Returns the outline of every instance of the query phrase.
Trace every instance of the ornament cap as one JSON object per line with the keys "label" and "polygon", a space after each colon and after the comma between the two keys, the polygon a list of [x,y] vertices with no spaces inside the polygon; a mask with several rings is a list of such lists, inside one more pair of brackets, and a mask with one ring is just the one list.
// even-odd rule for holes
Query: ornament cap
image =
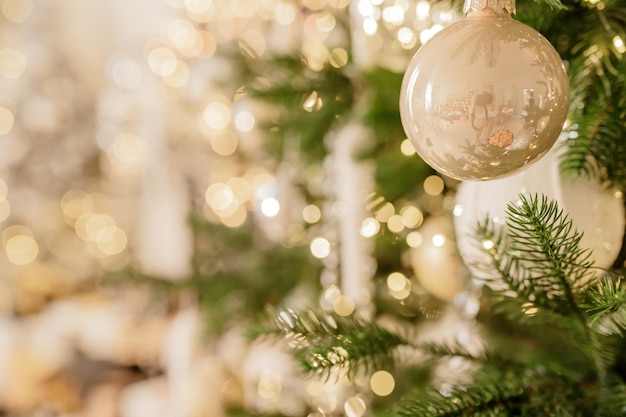
{"label": "ornament cap", "polygon": [[509,16],[516,13],[516,9],[515,0],[465,0],[463,11],[468,16]]}

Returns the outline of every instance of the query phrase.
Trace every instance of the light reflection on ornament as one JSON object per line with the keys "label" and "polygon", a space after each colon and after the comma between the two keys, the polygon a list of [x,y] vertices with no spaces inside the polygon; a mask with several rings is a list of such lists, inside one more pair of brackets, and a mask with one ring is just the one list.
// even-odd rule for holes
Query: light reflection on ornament
{"label": "light reflection on ornament", "polygon": [[435,234],[432,238],[432,242],[435,247],[443,247],[446,242],[446,238],[444,235],[440,234]]}

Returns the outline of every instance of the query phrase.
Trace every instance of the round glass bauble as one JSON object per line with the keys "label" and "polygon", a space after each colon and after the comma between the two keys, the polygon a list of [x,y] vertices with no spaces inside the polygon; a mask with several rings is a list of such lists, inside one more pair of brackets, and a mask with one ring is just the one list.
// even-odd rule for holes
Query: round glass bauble
{"label": "round glass bauble", "polygon": [[412,268],[417,280],[428,293],[439,299],[447,302],[452,301],[457,294],[462,291],[467,284],[467,271],[458,252],[455,240],[454,226],[449,216],[436,215],[427,218],[419,229],[422,239],[421,245],[411,249],[409,255]]}
{"label": "round glass bauble", "polygon": [[490,275],[479,268],[476,263],[489,263],[489,257],[481,248],[481,244],[476,237],[476,225],[488,218],[491,222],[505,226],[506,220],[506,208],[509,203],[514,203],[519,200],[519,194],[542,194],[558,203],[559,208],[563,210],[573,222],[573,229],[583,233],[579,244],[581,248],[590,249],[595,266],[606,269],[612,265],[621,249],[625,225],[623,200],[621,193],[608,190],[594,178],[566,176],[559,171],[558,149],[553,149],[543,159],[526,170],[511,176],[490,181],[470,181],[462,183],[457,190],[454,212],[454,220],[458,250],[474,276],[485,279]]}
{"label": "round glass bauble", "polygon": [[569,83],[562,61],[554,48],[539,32],[505,14],[478,14],[457,22],[440,31],[417,51],[407,68],[402,85],[400,104],[401,120],[407,136],[422,159],[440,173],[461,180],[480,180],[496,178],[513,173],[541,158],[552,146],[561,132],[568,111],[569,99]]}

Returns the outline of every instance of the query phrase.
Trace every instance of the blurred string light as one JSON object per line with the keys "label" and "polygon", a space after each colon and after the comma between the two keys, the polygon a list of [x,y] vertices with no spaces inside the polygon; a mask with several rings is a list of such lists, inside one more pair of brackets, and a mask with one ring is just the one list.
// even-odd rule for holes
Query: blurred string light
{"label": "blurred string light", "polygon": [[432,4],[425,0],[354,0],[351,10],[351,15],[354,28],[353,33],[354,43],[359,47],[354,49],[355,61],[362,66],[367,66],[381,63],[389,69],[400,72],[404,70],[410,58],[420,45],[425,43],[435,34],[449,24],[458,19],[450,4],[446,2],[437,2]]}
{"label": "blurred string light", "polygon": [[14,23],[22,23],[27,20],[30,16],[33,10],[33,4],[32,0],[5,0],[2,5],[2,15],[10,21]]}
{"label": "blurred string light", "polygon": [[37,257],[39,253],[39,246],[31,230],[25,226],[19,225],[13,225],[4,229],[2,233],[2,240],[8,260],[15,265],[26,265],[32,263]]}
{"label": "blurred string light", "polygon": [[83,241],[88,252],[96,258],[104,258],[121,254],[127,249],[128,241],[126,232],[119,226],[114,218],[107,212],[111,207],[111,201],[109,197],[101,193],[88,193],[84,191],[75,189],[65,192],[60,201],[61,209],[67,224],[73,227],[75,234]]}
{"label": "blurred string light", "polygon": [[[207,220],[231,227],[241,227],[254,212],[254,219],[262,224],[279,224],[287,231],[288,241],[281,244],[307,244],[312,255],[322,262],[324,269],[320,278],[324,289],[320,302],[323,308],[341,315],[351,315],[363,300],[343,294],[338,284],[338,241],[336,220],[342,216],[341,207],[331,202],[303,204],[303,208],[294,216],[289,216],[290,204],[285,204],[283,192],[273,174],[254,164],[242,175],[238,159],[245,151],[262,119],[253,109],[242,105],[245,94],[231,98],[226,89],[206,81],[211,77],[228,85],[233,77],[230,68],[219,66],[218,51],[225,45],[236,45],[243,55],[256,59],[270,59],[275,51],[301,55],[311,71],[318,71],[329,65],[337,69],[348,65],[349,51],[341,44],[346,37],[345,27],[336,20],[337,13],[350,7],[350,0],[239,0],[226,2],[213,0],[171,0],[171,4],[182,12],[180,17],[163,22],[158,38],[146,45],[144,55],[150,71],[162,80],[175,100],[187,97],[197,111],[195,125],[212,153],[206,160],[211,169],[192,171],[204,191],[203,214]],[[368,412],[364,398],[354,395],[340,396],[341,387],[333,386],[311,394],[312,417],[337,413],[342,407],[347,417],[362,417]],[[419,210],[396,209],[390,204],[384,212],[370,218],[367,227],[370,238],[380,233],[383,224],[396,235],[418,226]],[[256,387],[258,395],[267,402],[284,401],[284,382],[274,373],[262,374]],[[325,104],[317,91],[311,91],[301,105],[306,112],[317,112]],[[132,84],[134,70],[129,66],[120,68],[122,84]],[[416,34],[404,31],[400,36],[404,42],[415,42]],[[410,290],[410,283],[398,289],[398,295]],[[366,388],[370,382],[369,378],[356,384]],[[399,19],[398,11],[391,10],[391,18]],[[376,388],[378,393],[384,393],[386,388]]]}

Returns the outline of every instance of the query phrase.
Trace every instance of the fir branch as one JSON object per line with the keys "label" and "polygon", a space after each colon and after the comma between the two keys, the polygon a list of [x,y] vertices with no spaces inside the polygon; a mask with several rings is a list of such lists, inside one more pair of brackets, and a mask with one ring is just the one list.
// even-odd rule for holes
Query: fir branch
{"label": "fir branch", "polygon": [[[548,204],[545,199],[540,203],[537,196],[529,197],[521,195],[517,205],[510,205],[507,210],[507,227],[493,224],[488,217],[478,222],[476,230],[478,244],[486,253],[490,260],[488,264],[478,263],[474,264],[491,275],[490,285],[498,291],[493,298],[495,308],[510,317],[516,316],[524,320],[531,319],[536,323],[538,318],[548,321],[570,323],[565,318],[578,308],[574,302],[574,309],[564,307],[560,296],[574,290],[579,291],[591,265],[588,260],[589,252],[577,248],[582,235],[572,230],[572,223],[554,203]],[[482,248],[483,242],[490,242],[489,249]]]}
{"label": "fir branch", "polygon": [[[615,38],[626,39],[626,8],[621,0],[608,0],[600,7],[589,9],[590,5],[585,3],[575,8],[576,32],[571,32],[566,38],[571,38],[572,42],[567,42],[560,51],[569,64],[571,93],[570,110],[570,119],[575,133],[568,138],[568,149],[562,161],[562,169],[566,172],[596,176],[609,186],[626,187],[626,144],[623,139],[623,132],[626,127],[624,120],[626,113],[626,79],[623,75],[626,70],[623,53],[614,43]],[[568,25],[559,25],[559,29]]]}
{"label": "fir branch", "polygon": [[579,247],[582,234],[572,229],[572,221],[558,206],[555,201],[549,201],[544,195],[540,198],[536,195],[528,196],[521,194],[520,199],[516,204],[509,204],[507,208],[507,235],[510,240],[509,252],[528,273],[528,283],[536,290],[541,291],[552,297],[559,297],[567,304],[570,311],[574,312],[585,322],[584,317],[576,299],[575,292],[580,291],[591,275],[589,269],[594,264],[590,259],[590,251]]}
{"label": "fir branch", "polygon": [[290,309],[286,309],[275,313],[275,322],[278,330],[283,333],[297,360],[306,372],[320,375],[324,377],[339,376],[341,372],[346,372],[348,376],[354,376],[358,370],[370,371],[393,368],[395,363],[395,351],[399,346],[412,346],[404,337],[373,323],[367,323],[352,316],[345,317],[334,314],[321,314],[311,311],[304,313],[298,313]]}
{"label": "fir branch", "polygon": [[621,277],[616,280],[606,278],[602,280],[595,286],[589,289],[587,293],[588,301],[580,306],[590,315],[590,325],[596,332],[607,335],[622,335],[624,330],[626,330],[626,287],[622,286]]}
{"label": "fir branch", "polygon": [[476,377],[471,387],[460,386],[454,387],[443,387],[439,390],[416,392],[409,398],[403,401],[396,407],[395,415],[399,417],[413,417],[428,416],[432,417],[477,416],[511,415],[512,411],[519,407],[519,403],[524,399],[524,387],[520,379],[512,373],[506,377],[500,374],[483,370]]}
{"label": "fir branch", "polygon": [[622,286],[622,277],[618,277],[616,280],[606,277],[600,281],[593,287],[589,288],[586,294],[588,298],[588,302],[580,305],[589,313],[592,325],[597,320],[603,317],[607,314],[614,312],[626,302],[626,287]]}

